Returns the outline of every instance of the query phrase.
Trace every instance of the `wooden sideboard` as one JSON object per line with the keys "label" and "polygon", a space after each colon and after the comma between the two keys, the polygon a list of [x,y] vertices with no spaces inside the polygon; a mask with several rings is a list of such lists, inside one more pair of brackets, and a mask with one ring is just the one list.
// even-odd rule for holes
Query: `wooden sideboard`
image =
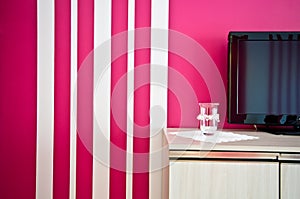
{"label": "wooden sideboard", "polygon": [[259,137],[259,139],[219,143],[208,143],[196,141],[192,139],[176,136],[176,132],[183,131],[193,131],[198,129],[167,129],[165,133],[169,149],[169,179],[168,177],[169,190],[168,194],[170,199],[197,198],[211,199],[218,198],[238,199],[243,198],[253,198],[274,199],[278,198],[285,199],[293,199],[300,198],[300,136],[275,135],[267,133],[248,130],[236,130],[230,129],[226,130],[234,133]]}

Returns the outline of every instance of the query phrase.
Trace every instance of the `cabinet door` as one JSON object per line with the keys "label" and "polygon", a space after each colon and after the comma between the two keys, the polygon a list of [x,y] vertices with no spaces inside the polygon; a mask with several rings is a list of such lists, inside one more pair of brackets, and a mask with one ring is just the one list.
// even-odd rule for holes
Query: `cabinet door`
{"label": "cabinet door", "polygon": [[299,188],[300,182],[300,164],[294,163],[282,163],[281,166],[281,198],[284,199],[299,199],[300,197],[300,186]]}
{"label": "cabinet door", "polygon": [[279,165],[275,162],[233,161],[194,161],[185,160],[183,161],[170,161],[170,176],[169,180],[170,190],[170,199],[197,199],[201,198],[206,199],[236,199],[247,198],[260,199],[258,198],[267,199],[274,199],[279,198]]}

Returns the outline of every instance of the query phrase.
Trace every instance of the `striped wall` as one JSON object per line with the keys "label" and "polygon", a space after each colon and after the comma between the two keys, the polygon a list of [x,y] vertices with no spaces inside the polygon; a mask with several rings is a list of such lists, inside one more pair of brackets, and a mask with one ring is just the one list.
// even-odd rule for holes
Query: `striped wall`
{"label": "striped wall", "polygon": [[[158,97],[150,82],[152,68],[151,65],[159,54],[155,54],[150,51],[151,43],[151,31],[147,31],[148,34],[134,34],[133,29],[154,26],[158,28],[168,29],[168,2],[150,1],[86,1],[37,1],[37,61],[37,105],[37,133],[36,182],[36,198],[152,198],[149,191],[151,181],[156,181],[160,184],[161,178],[150,178],[149,166],[150,162],[150,122],[149,113],[152,101]],[[149,42],[148,49],[138,49],[136,53],[129,45],[134,45],[140,39]],[[146,78],[146,84],[139,87],[135,79]],[[124,75],[133,74],[126,82],[122,82]],[[162,63],[154,63],[167,66],[167,53]],[[146,66],[141,73],[136,73],[134,69]],[[166,97],[167,89],[161,105],[166,108]],[[112,100],[115,90],[118,96],[116,103]],[[61,117],[68,117],[69,121],[64,125]],[[142,164],[144,168],[139,172],[135,172]],[[134,154],[143,154],[142,159]],[[133,100],[128,100],[129,95],[133,96]],[[128,36],[117,38],[121,34]]]}
{"label": "striped wall", "polygon": [[[153,101],[159,94],[151,85],[152,63],[164,65],[166,69],[168,64],[167,53],[163,53],[163,60],[158,63],[159,53],[151,51],[151,43],[154,39],[151,33],[151,26],[162,29],[168,30],[168,0],[121,1],[121,0],[39,0],[35,1],[26,1],[26,17],[31,17],[35,22],[28,31],[30,35],[29,45],[36,54],[29,54],[30,58],[24,56],[23,59],[30,59],[32,70],[36,71],[35,77],[31,77],[30,86],[37,89],[24,101],[30,104],[30,109],[35,120],[31,122],[31,128],[23,134],[31,135],[30,151],[36,156],[26,157],[27,167],[31,168],[31,175],[35,173],[35,178],[28,176],[27,188],[22,194],[6,192],[5,198],[79,198],[158,198],[150,195],[150,185],[157,181],[152,191],[162,191],[160,187],[161,178],[151,178],[150,163],[150,152],[154,149],[150,142],[150,130],[151,126],[149,114]],[[167,95],[167,90],[163,87],[164,96],[159,105],[166,109]],[[146,47],[135,50],[138,42],[146,43]],[[133,30],[140,28],[148,28],[141,32]],[[20,186],[15,181],[8,186]],[[20,77],[26,81],[30,78],[25,75]],[[164,73],[165,84],[167,86],[167,73]],[[20,1],[14,1],[18,6],[22,6]],[[169,43],[165,43],[166,51]],[[144,81],[139,85],[139,79]],[[35,12],[28,12],[35,8]]]}
{"label": "striped wall", "polygon": [[[162,56],[166,58],[157,61],[158,54],[149,50],[154,39],[150,31],[144,31],[142,35],[139,31],[133,32],[134,29],[154,26],[158,28],[168,29],[168,1],[149,0],[139,1],[120,1],[116,0],[108,1],[99,0],[57,1],[49,1],[39,0],[37,4],[37,117],[36,198],[150,198],[150,182],[156,180],[156,184],[162,181],[158,178],[150,178],[149,166],[150,162],[150,131],[151,127],[149,114],[154,98],[166,109],[167,93],[166,87],[162,99],[151,85],[152,63],[168,66],[167,52]],[[148,48],[134,51],[134,47],[139,40],[148,42]],[[145,79],[145,85],[138,85],[136,79]],[[126,77],[127,81],[122,81],[127,74],[133,74]],[[142,67],[141,72],[134,71]],[[117,94],[117,103],[113,98]],[[145,167],[140,171],[136,172],[140,167]],[[168,74],[165,72],[165,82]]]}

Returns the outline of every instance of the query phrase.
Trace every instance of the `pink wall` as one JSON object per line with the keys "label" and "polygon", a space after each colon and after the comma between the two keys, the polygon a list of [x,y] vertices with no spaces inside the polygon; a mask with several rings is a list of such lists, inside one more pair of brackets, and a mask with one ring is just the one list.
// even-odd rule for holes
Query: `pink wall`
{"label": "pink wall", "polygon": [[[298,0],[291,0],[285,1],[277,0],[259,1],[261,0],[246,1],[232,0],[224,1],[220,0],[208,1],[190,0],[186,1],[176,0],[170,1],[170,29],[178,31],[187,35],[195,40],[205,48],[212,58],[218,67],[226,87],[227,85],[226,79],[227,77],[227,35],[230,30],[277,30],[279,31],[290,30],[300,31],[300,5]],[[210,100],[207,88],[200,75],[196,73],[192,66],[185,60],[177,56],[171,55],[169,59],[169,65],[179,71],[189,80],[195,91],[198,97],[199,102],[202,101],[206,102]],[[169,106],[170,111],[168,123],[169,126],[178,126],[180,123],[180,108],[171,94]],[[195,112],[191,113],[190,118],[182,125],[187,126],[192,126],[195,124],[187,121],[194,121],[197,113],[197,109]],[[239,127],[237,126],[225,124],[225,127]]]}
{"label": "pink wall", "polygon": [[[0,2],[0,129],[0,198],[34,198],[35,193],[36,135],[36,85],[37,64],[36,47],[37,43],[36,36],[36,17],[37,3],[33,0],[13,0]],[[271,0],[265,1],[253,0],[246,3],[238,0],[225,1],[221,0],[208,1],[190,0],[186,1],[178,0],[170,0],[170,29],[176,30],[189,36],[203,46],[214,60],[226,86],[227,62],[227,48],[226,44],[228,31],[233,30],[300,30],[300,3],[296,0]],[[178,71],[189,81],[197,95],[199,101],[209,101],[210,99],[205,83],[202,78],[187,61],[176,55],[170,54],[169,65]],[[78,189],[78,196],[92,196],[90,187],[91,181],[91,158],[78,143],[78,160],[88,162],[88,168],[77,173],[79,179],[83,190]],[[62,124],[55,127],[57,132],[63,132],[56,134],[56,138],[67,139],[69,133],[68,124],[69,120],[68,115],[64,115],[64,110],[68,111],[66,100],[70,96],[66,95],[56,96],[56,107],[61,113],[55,116]],[[168,126],[180,126],[181,114],[175,94],[169,93],[169,105]],[[65,150],[64,154],[56,154],[58,162],[53,166],[57,170],[56,174],[69,172],[68,165],[62,169],[59,165],[63,162],[69,163],[63,159],[68,158],[68,147],[64,148],[64,142],[54,148],[58,151]],[[149,190],[147,182],[149,174],[142,174],[134,178],[136,190],[144,190],[136,195],[137,199],[144,192],[147,196]],[[92,47],[92,39],[89,33],[82,32],[79,38],[79,45],[85,45],[79,52],[79,56],[84,56]],[[68,90],[68,67],[59,72],[57,89]],[[61,181],[54,175],[54,196],[58,199],[61,187],[66,186],[64,182],[68,181],[68,176]],[[83,15],[87,18],[90,23],[82,22],[82,31],[93,28],[89,25],[92,21],[91,11],[82,9]],[[194,126],[195,117],[197,110],[191,113],[190,118],[186,118],[182,126]],[[67,66],[69,62],[62,57],[58,57],[60,63],[65,62]],[[136,13],[139,15],[149,19],[148,13]],[[120,174],[122,179],[122,190],[124,193],[124,174]],[[112,171],[116,183],[119,174]],[[146,21],[139,26],[148,26],[150,22]],[[91,9],[93,4],[90,0],[87,9]],[[67,27],[63,34],[69,35]],[[64,20],[57,24],[64,26]],[[226,123],[225,127],[235,127]],[[68,194],[66,190],[64,194],[66,199]],[[170,77],[170,82],[177,80]],[[148,123],[146,116],[143,122]],[[78,1],[87,5],[85,1]],[[142,147],[135,150],[144,150]],[[71,12],[63,10],[58,12]],[[83,188],[89,185],[88,189]],[[66,17],[66,21],[71,20]],[[121,140],[121,145],[125,140]],[[146,5],[150,4],[148,0]]]}
{"label": "pink wall", "polygon": [[36,108],[37,74],[36,70],[37,58],[36,53],[37,47],[36,34],[37,30],[36,25],[36,4],[35,0],[19,1],[21,0],[14,0],[10,1],[1,1],[0,4],[0,97],[0,192],[0,198],[35,198],[35,168],[36,164],[35,160],[36,140]]}

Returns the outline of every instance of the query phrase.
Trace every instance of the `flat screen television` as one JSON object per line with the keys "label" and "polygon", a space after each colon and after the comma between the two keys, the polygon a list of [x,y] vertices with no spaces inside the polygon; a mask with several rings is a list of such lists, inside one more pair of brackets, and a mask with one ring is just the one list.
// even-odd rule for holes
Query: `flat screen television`
{"label": "flat screen television", "polygon": [[250,124],[274,133],[300,134],[300,32],[276,32],[258,31],[246,32],[237,31],[228,33],[228,123],[243,124]]}

